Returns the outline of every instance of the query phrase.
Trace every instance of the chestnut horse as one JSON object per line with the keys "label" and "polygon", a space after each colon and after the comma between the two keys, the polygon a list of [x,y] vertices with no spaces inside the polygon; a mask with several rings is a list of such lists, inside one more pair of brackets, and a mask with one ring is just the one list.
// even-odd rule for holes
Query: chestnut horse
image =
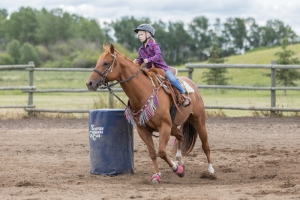
{"label": "chestnut horse", "polygon": [[[129,104],[125,110],[126,116],[131,122],[136,124],[138,134],[147,146],[154,168],[154,173],[151,180],[154,183],[160,183],[161,177],[157,160],[157,156],[152,133],[155,130],[159,132],[158,156],[164,160],[178,177],[183,177],[184,173],[184,164],[182,160],[182,155],[185,155],[193,149],[198,134],[201,140],[203,149],[208,161],[208,172],[215,173],[211,163],[210,152],[208,141],[208,137],[205,124],[206,122],[206,117],[203,100],[199,93],[197,86],[191,80],[186,77],[178,77],[181,82],[186,82],[194,91],[188,94],[191,98],[191,104],[187,107],[179,106],[180,112],[178,112],[172,121],[170,111],[172,101],[172,97],[163,90],[156,86],[154,82],[147,74],[134,63],[116,50],[113,45],[107,45],[103,47],[104,51],[100,56],[94,69],[86,83],[87,86],[90,91],[96,91],[100,86],[107,85],[108,82],[115,81],[120,84],[123,90],[129,99]],[[166,148],[171,135],[175,137],[177,146],[176,161],[172,161],[166,152]]]}

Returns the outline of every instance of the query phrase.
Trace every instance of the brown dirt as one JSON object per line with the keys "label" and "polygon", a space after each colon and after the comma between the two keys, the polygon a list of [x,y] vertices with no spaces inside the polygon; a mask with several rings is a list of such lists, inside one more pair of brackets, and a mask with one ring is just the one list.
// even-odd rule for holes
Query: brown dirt
{"label": "brown dirt", "polygon": [[186,171],[184,179],[177,177],[160,158],[159,161],[162,174],[161,184],[157,185],[151,184],[150,180],[152,173],[152,165],[145,146],[135,132],[134,146],[135,174],[127,174],[111,177],[89,174],[88,119],[44,119],[38,118],[30,119],[0,120],[0,150],[1,154],[0,161],[0,199],[117,199],[300,199],[300,118],[268,118],[248,117],[246,118],[208,118],[207,123],[211,153],[215,170],[215,176],[213,177],[206,173],[207,169],[206,159],[201,147],[201,143],[199,139],[194,149],[189,156],[185,157]]}

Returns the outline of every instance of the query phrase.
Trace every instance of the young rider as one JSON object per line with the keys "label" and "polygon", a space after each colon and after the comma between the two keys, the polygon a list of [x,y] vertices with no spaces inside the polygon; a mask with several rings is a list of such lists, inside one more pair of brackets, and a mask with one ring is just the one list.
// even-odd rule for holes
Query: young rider
{"label": "young rider", "polygon": [[140,65],[144,62],[145,63],[147,68],[150,69],[152,66],[152,64],[156,67],[164,70],[166,74],[166,77],[171,83],[174,86],[179,90],[182,95],[185,101],[181,104],[185,107],[190,105],[191,101],[190,97],[189,97],[185,95],[186,91],[185,90],[182,86],[179,81],[168,68],[168,67],[165,61],[163,60],[161,51],[159,46],[155,41],[153,38],[155,33],[155,29],[149,24],[142,24],[135,29],[134,28],[134,32],[137,33],[139,39],[142,43],[142,46],[139,48],[138,53],[138,58],[133,61],[139,65]]}

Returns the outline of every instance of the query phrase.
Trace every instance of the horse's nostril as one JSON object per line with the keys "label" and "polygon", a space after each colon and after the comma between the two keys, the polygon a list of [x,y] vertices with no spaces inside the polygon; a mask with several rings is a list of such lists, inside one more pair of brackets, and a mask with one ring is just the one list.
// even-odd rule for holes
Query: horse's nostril
{"label": "horse's nostril", "polygon": [[85,83],[87,84],[85,85],[89,86],[92,86],[92,82],[90,81]]}

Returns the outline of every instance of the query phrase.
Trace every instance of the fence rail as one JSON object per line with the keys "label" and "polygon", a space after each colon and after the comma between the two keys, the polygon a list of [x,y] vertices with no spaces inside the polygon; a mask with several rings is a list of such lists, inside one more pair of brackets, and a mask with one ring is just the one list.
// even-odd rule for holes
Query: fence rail
{"label": "fence rail", "polygon": [[[270,69],[271,74],[270,87],[239,86],[233,85],[203,85],[197,84],[198,89],[209,89],[244,90],[261,90],[270,91],[270,107],[260,107],[248,106],[244,107],[240,106],[227,106],[221,105],[205,106],[206,109],[217,109],[240,110],[270,111],[272,115],[277,111],[300,112],[300,107],[292,108],[280,108],[276,107],[276,90],[290,90],[299,91],[300,87],[276,87],[276,69],[300,69],[300,65],[289,65],[263,64],[259,65],[239,64],[235,65],[227,64],[193,64],[189,63],[185,65],[186,69],[178,69],[178,72],[183,72],[188,73],[188,78],[193,79],[193,74],[197,69],[224,68],[238,68],[247,69],[251,68],[260,69]],[[28,93],[28,105],[8,105],[0,106],[0,108],[24,108],[28,113],[37,112],[82,113],[88,113],[90,109],[67,109],[45,108],[36,108],[34,104],[34,93],[82,93],[89,92],[86,88],[82,89],[38,89],[38,87],[34,85],[34,72],[42,71],[63,72],[92,72],[93,69],[71,68],[35,68],[34,63],[30,61],[28,65],[4,65],[0,66],[0,70],[24,70],[28,72],[28,86],[18,86],[0,87],[0,90],[20,90],[24,93]],[[113,109],[113,97],[111,93],[109,96],[109,107]],[[122,88],[114,88],[113,92],[123,92]],[[108,93],[108,89],[96,91],[99,92]]]}
{"label": "fence rail", "polygon": [[275,111],[288,111],[299,112],[300,108],[276,108],[276,90],[300,90],[300,87],[276,87],[276,69],[300,69],[300,65],[276,65],[273,60],[270,64],[215,64],[193,64],[189,63],[185,65],[186,68],[193,69],[189,74],[189,78],[192,79],[192,74],[195,68],[201,68],[253,68],[257,69],[258,68],[267,69],[271,69],[271,84],[270,82],[271,87],[251,87],[235,86],[213,85],[197,85],[198,88],[218,88],[229,89],[252,90],[270,90],[271,93],[270,96],[271,97],[270,102],[271,107],[240,107],[230,106],[232,107],[224,106],[207,106],[204,108],[211,109],[221,109],[244,110],[251,110],[266,111],[270,111],[271,115],[275,115]]}

